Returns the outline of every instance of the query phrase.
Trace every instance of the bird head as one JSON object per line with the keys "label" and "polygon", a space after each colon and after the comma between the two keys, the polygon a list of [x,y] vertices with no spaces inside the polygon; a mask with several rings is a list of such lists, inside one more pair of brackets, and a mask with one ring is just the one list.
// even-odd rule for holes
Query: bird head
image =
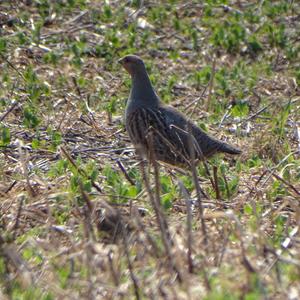
{"label": "bird head", "polygon": [[142,59],[135,55],[127,55],[117,61],[126,69],[126,70],[130,75],[134,75],[135,74],[140,70],[144,70],[146,68]]}

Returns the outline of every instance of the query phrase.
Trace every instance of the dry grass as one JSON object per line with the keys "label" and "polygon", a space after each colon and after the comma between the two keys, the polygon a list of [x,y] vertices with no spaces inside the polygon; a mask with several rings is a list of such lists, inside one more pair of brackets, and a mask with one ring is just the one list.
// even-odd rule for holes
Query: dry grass
{"label": "dry grass", "polygon": [[[299,4],[290,2],[286,9],[271,18],[266,2],[233,1],[227,5],[179,1],[164,3],[147,1],[138,9],[136,5],[112,0],[108,6],[101,1],[72,1],[34,1],[5,1],[0,3],[1,126],[0,173],[0,299],[284,299],[298,299],[300,295],[300,248],[299,233],[300,211],[300,135],[299,52],[290,58],[287,51],[299,50],[299,38],[295,30],[299,24]],[[209,162],[211,181],[202,164],[198,168],[200,187],[207,196],[197,195],[190,172],[157,165],[153,170],[138,161],[122,124],[122,116],[129,87],[129,79],[116,63],[117,58],[129,52],[135,52],[145,58],[154,83],[163,99],[188,114],[201,125],[205,124],[217,136],[237,145],[244,150],[240,158],[216,157]],[[238,21],[260,41],[263,50],[253,53],[245,39],[234,49],[226,49],[226,43],[215,45],[211,39],[217,20],[232,22],[233,11],[248,12],[256,8],[259,22]],[[285,24],[286,44],[280,46],[280,40],[272,43],[267,29],[260,29],[269,23],[276,29]],[[202,221],[196,201],[200,197],[204,209]],[[210,77],[200,72],[209,65]],[[273,5],[284,5],[282,0]],[[206,11],[212,8],[212,16]]]}

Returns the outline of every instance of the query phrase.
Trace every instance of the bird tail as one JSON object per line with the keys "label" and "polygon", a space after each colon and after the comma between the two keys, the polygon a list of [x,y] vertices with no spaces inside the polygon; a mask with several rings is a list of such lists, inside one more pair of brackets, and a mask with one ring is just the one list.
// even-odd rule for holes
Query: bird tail
{"label": "bird tail", "polygon": [[235,155],[241,154],[242,152],[241,150],[230,145],[225,143],[222,143],[222,145],[219,149],[219,151],[230,154]]}

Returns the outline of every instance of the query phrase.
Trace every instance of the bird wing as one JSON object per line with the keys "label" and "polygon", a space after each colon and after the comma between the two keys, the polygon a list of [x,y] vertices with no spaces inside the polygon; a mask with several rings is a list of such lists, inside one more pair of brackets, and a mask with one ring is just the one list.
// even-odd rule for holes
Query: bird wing
{"label": "bird wing", "polygon": [[204,131],[186,118],[184,115],[172,107],[168,106],[164,106],[163,109],[164,113],[167,117],[165,122],[169,124],[167,125],[175,128],[178,127],[182,130],[176,130],[173,132],[180,136],[180,139],[186,142],[190,139],[190,136],[192,136],[195,154],[196,158],[203,159],[203,157],[209,157],[218,152],[222,152],[232,154],[239,154],[243,151],[211,136]]}
{"label": "bird wing", "polygon": [[[221,147],[222,143],[209,135],[200,128],[196,126],[193,122],[189,121],[184,115],[172,107],[164,106],[162,109],[163,113],[166,117],[165,121],[167,125],[170,129],[170,133],[176,140],[180,142],[186,154],[191,154],[191,145],[193,145],[192,151],[195,151],[195,157],[199,159],[203,159],[203,157],[208,157],[219,151]],[[187,156],[190,157],[190,155]]]}

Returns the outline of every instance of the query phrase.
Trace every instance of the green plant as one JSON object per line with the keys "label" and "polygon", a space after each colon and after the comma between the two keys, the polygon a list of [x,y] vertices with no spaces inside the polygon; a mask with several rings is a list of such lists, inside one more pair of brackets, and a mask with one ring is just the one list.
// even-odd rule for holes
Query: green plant
{"label": "green plant", "polygon": [[23,120],[24,125],[29,128],[35,128],[39,125],[41,121],[38,117],[37,114],[37,110],[34,106],[30,105],[28,105],[24,107],[23,112],[24,119]]}
{"label": "green plant", "polygon": [[0,147],[4,147],[8,145],[9,145],[10,141],[11,141],[11,137],[9,128],[5,127],[6,126],[1,126],[0,128],[1,136],[0,143]]}
{"label": "green plant", "polygon": [[275,119],[273,130],[274,133],[279,135],[280,138],[283,137],[286,130],[286,126],[285,126],[288,119],[289,115],[291,111],[291,106],[290,101],[285,105],[284,105],[282,109],[278,115]]}
{"label": "green plant", "polygon": [[140,185],[134,186],[127,183],[125,179],[117,172],[113,170],[111,166],[108,165],[104,168],[103,173],[106,178],[106,182],[105,186],[109,193],[112,202],[123,203],[128,201],[128,199],[136,196],[140,190]]}

